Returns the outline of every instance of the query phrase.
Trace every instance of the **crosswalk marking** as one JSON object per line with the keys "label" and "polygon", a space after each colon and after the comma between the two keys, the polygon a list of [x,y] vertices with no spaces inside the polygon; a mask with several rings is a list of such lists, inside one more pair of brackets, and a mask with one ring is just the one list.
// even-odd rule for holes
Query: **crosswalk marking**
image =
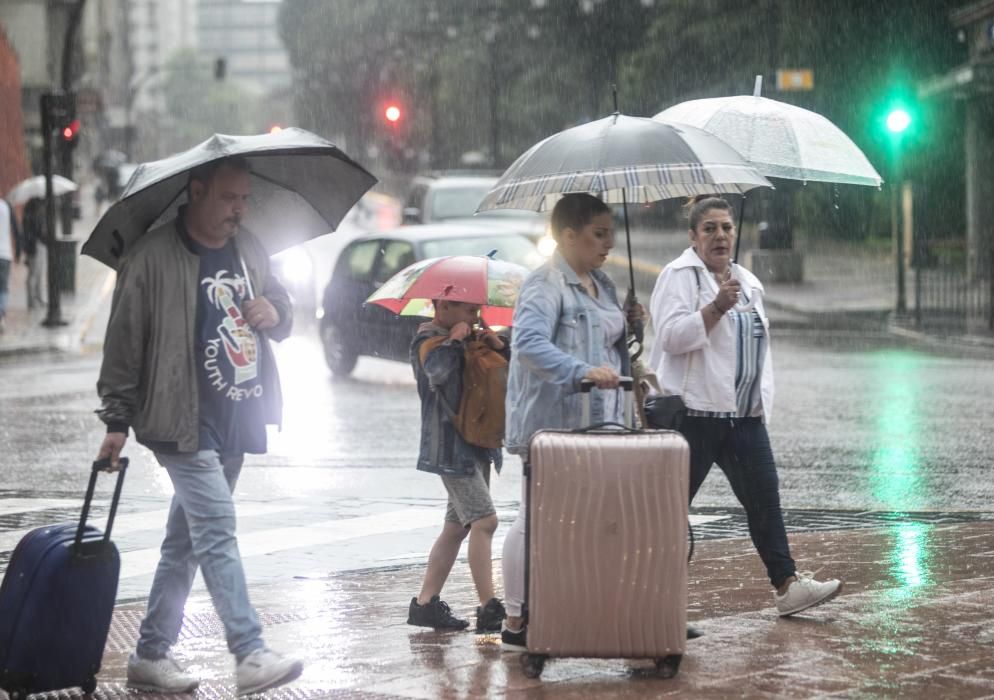
{"label": "crosswalk marking", "polygon": [[[439,526],[441,522],[440,511],[435,508],[411,508],[372,515],[324,521],[301,526],[270,529],[238,535],[238,547],[243,558],[292,549],[322,545],[365,537],[413,530],[431,526]],[[122,553],[121,579],[125,579],[153,573],[160,557],[158,548],[149,548]]]}
{"label": "crosswalk marking", "polygon": [[[314,504],[296,500],[271,503],[244,500],[235,505],[239,522],[238,544],[243,559],[302,549],[331,546],[335,561],[321,562],[324,568],[337,565],[346,567],[387,565],[424,560],[435,531],[441,528],[444,509],[441,503],[432,506],[416,505],[353,517],[322,520],[301,525],[269,527],[250,531],[252,519],[284,513],[295,513],[294,522],[302,522],[302,515],[317,510]],[[122,551],[121,579],[140,579],[154,574],[160,555],[159,546],[128,549],[130,535],[143,532],[163,532],[169,509],[156,508],[147,511],[119,514],[115,522],[113,536]],[[78,508],[78,499],[29,499],[0,499],[0,513],[9,514],[56,508]],[[30,529],[0,532],[0,552],[10,552]],[[691,515],[689,519],[692,526],[728,519],[729,515]],[[498,514],[503,523],[516,518],[517,508],[512,506],[500,508]],[[494,539],[493,552],[499,557],[507,528],[502,526]],[[356,549],[353,542],[369,538],[376,543],[372,550]],[[131,537],[131,547],[138,543]],[[149,541],[142,537],[142,545]]]}
{"label": "crosswalk marking", "polygon": [[[124,514],[119,514],[115,519],[112,536],[115,541],[130,533],[149,530],[164,530],[168,514],[168,509],[156,509],[148,511]],[[279,503],[272,504],[252,502],[236,503],[236,517],[241,518],[248,518],[302,510],[303,504]],[[13,531],[0,532],[0,552],[12,550],[16,545],[32,528]],[[24,512],[30,510],[40,510],[46,508],[79,506],[79,501],[68,500],[61,506],[50,505],[22,508],[15,512]],[[105,523],[98,520],[92,522],[102,528]],[[0,501],[0,504],[7,504],[12,501]],[[25,501],[30,499],[19,499]]]}
{"label": "crosswalk marking", "polygon": [[8,515],[26,512],[30,512],[54,508],[80,507],[83,501],[76,499],[47,499],[25,498],[11,498],[0,500],[0,516]]}

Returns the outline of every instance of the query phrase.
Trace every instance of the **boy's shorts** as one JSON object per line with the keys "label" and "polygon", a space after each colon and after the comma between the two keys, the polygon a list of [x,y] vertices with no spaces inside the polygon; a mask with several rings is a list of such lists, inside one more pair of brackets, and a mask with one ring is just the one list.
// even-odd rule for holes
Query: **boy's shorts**
{"label": "boy's shorts", "polygon": [[458,523],[464,527],[468,527],[471,523],[494,514],[495,510],[491,497],[489,487],[490,463],[478,465],[473,475],[461,476],[452,476],[442,475],[441,478],[449,496],[445,521]]}

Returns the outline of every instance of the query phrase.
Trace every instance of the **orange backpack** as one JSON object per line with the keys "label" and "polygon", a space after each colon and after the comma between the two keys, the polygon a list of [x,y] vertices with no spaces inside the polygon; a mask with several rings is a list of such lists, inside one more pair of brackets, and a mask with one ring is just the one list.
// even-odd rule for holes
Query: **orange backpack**
{"label": "orange backpack", "polygon": [[[503,443],[505,423],[505,400],[508,371],[508,362],[504,357],[480,340],[470,339],[465,342],[461,395],[458,411],[453,411],[442,394],[438,395],[456,430],[467,443],[486,448],[500,448]],[[446,340],[447,336],[436,336],[423,341],[419,351],[419,356],[423,367],[427,354]]]}

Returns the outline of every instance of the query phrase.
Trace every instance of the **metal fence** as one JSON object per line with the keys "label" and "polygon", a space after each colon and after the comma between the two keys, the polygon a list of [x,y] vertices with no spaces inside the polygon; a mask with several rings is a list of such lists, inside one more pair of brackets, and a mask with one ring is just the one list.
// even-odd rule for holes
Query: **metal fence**
{"label": "metal fence", "polygon": [[916,326],[929,331],[956,333],[977,333],[994,334],[994,249],[992,249],[989,262],[979,274],[970,274],[964,249],[930,243],[923,236],[919,241],[913,261],[914,275],[913,295],[913,319]]}

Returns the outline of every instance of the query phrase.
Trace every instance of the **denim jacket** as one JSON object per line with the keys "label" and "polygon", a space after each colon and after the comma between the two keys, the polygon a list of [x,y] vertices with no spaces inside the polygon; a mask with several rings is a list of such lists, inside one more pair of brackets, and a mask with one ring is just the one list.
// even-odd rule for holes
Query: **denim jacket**
{"label": "denim jacket", "polygon": [[[569,429],[581,427],[582,406],[579,391],[581,379],[590,369],[605,364],[599,313],[576,274],[558,251],[546,264],[531,273],[522,285],[513,318],[513,337],[506,403],[507,417],[505,447],[514,454],[525,455],[531,435],[539,429]],[[618,304],[617,290],[605,273],[595,269],[591,273],[599,288]],[[591,392],[591,422],[604,421],[604,401],[600,392]],[[621,359],[621,375],[630,375],[630,362],[625,333],[615,346]]]}
{"label": "denim jacket", "polygon": [[453,411],[458,409],[462,392],[462,377],[464,358],[464,342],[447,340],[427,353],[423,367],[419,356],[422,342],[434,336],[448,335],[448,330],[432,323],[424,323],[419,328],[410,348],[410,358],[421,402],[421,442],[417,470],[450,476],[472,475],[477,466],[493,462],[498,473],[501,466],[502,450],[479,447],[465,442],[455,429],[445,408],[441,403],[440,396]]}

